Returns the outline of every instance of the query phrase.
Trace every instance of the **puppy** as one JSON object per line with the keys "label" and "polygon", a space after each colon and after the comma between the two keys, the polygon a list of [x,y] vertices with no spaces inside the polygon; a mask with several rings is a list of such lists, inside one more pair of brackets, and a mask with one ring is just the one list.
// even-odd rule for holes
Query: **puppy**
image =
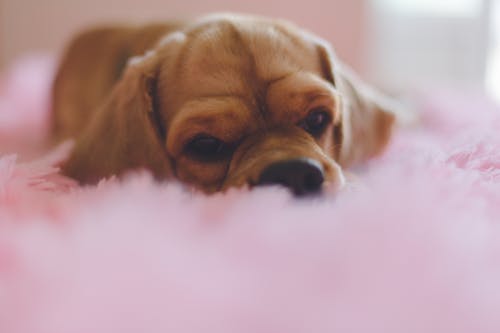
{"label": "puppy", "polygon": [[230,15],[215,15],[192,22],[178,22],[137,27],[106,27],[85,32],[74,39],[62,60],[53,88],[53,134],[56,141],[73,138],[76,144],[69,159],[63,166],[63,172],[83,183],[93,183],[102,178],[138,168],[147,168],[159,179],[174,178],[209,193],[233,187],[281,184],[297,195],[320,192],[326,185],[339,189],[345,183],[342,169],[364,161],[380,153],[388,142],[395,118],[394,113],[379,94],[364,84],[337,59],[325,41],[286,22],[257,17]]}

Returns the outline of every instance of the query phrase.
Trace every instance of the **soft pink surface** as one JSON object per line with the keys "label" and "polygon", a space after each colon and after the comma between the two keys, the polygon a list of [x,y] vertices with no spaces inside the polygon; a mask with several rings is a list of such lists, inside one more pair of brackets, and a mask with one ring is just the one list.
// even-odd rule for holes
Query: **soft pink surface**
{"label": "soft pink surface", "polygon": [[[317,201],[295,201],[284,191],[276,189],[231,192],[210,197],[190,194],[176,184],[155,184],[146,173],[131,175],[125,182],[106,181],[95,187],[81,188],[58,174],[53,165],[65,155],[66,146],[33,161],[17,162],[14,154],[0,157],[0,333],[218,332],[280,333],[309,332],[500,332],[500,111],[482,99],[449,94],[422,97],[423,127],[399,133],[386,154],[360,173],[363,186]],[[26,148],[41,140],[46,129],[47,107],[47,87],[52,69],[51,61],[38,58],[24,61],[0,78],[0,151],[33,152]]]}

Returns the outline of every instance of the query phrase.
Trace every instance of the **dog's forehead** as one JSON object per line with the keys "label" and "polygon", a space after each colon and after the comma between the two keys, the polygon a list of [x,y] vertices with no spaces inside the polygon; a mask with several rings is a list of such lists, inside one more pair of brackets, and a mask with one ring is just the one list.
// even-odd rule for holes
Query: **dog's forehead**
{"label": "dog's forehead", "polygon": [[249,91],[249,85],[254,86],[272,81],[293,73],[303,71],[321,72],[316,45],[299,30],[280,24],[267,21],[257,22],[250,20],[218,20],[203,24],[186,33],[188,37],[179,63],[183,73],[181,80],[189,87],[197,87],[202,94],[210,95],[223,94],[243,94]]}
{"label": "dog's forehead", "polygon": [[241,24],[238,28],[241,34],[242,44],[246,45],[248,55],[255,63],[255,73],[261,80],[268,81],[298,71],[316,71],[318,68],[318,55],[316,46],[308,36],[297,29],[277,23],[268,22],[257,24]]}

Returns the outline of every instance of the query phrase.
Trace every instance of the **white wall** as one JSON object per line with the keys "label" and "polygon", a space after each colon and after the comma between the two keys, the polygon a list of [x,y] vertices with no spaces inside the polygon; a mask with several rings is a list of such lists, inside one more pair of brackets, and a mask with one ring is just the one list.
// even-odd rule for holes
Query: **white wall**
{"label": "white wall", "polygon": [[488,1],[480,0],[456,0],[452,1],[426,0],[407,0],[403,1],[389,0],[374,0],[372,4],[371,18],[372,32],[370,47],[369,71],[372,78],[396,90],[438,86],[473,87],[482,87],[485,81],[488,40]]}
{"label": "white wall", "polygon": [[491,46],[489,54],[488,59],[486,78],[487,91],[492,97],[500,103],[500,0],[492,0],[491,12],[492,22],[491,26],[492,30],[490,37]]}

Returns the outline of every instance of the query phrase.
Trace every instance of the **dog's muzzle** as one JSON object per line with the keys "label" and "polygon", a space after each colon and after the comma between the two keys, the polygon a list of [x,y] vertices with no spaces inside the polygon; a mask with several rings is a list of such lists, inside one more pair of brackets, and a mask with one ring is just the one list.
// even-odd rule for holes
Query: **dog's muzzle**
{"label": "dog's muzzle", "polygon": [[270,165],[263,170],[258,180],[257,185],[281,185],[290,189],[295,195],[300,196],[319,193],[325,180],[323,168],[319,162],[309,158],[296,158],[298,159],[293,159],[275,162]]}
{"label": "dog's muzzle", "polygon": [[313,137],[301,129],[294,126],[286,127],[271,128],[248,137],[244,141],[235,152],[228,170],[226,179],[222,187],[224,189],[234,186],[253,186],[276,185],[286,187],[297,196],[303,196],[317,194],[327,190],[340,188],[343,183],[342,171],[338,165],[326,155],[318,145]]}

